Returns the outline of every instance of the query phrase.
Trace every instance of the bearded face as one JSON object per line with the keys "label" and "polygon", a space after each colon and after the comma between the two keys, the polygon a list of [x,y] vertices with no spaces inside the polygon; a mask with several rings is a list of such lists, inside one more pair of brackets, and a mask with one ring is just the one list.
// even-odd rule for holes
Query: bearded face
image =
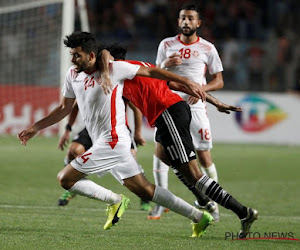
{"label": "bearded face", "polygon": [[182,34],[188,37],[192,35],[196,32],[197,28],[200,27],[201,21],[199,18],[199,14],[194,10],[181,10],[179,14],[178,23],[178,25]]}

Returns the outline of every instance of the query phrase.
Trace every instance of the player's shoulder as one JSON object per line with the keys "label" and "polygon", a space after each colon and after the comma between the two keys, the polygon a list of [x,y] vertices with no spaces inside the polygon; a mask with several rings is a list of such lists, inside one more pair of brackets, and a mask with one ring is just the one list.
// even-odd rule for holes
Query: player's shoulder
{"label": "player's shoulder", "polygon": [[163,39],[161,42],[164,42],[177,40],[177,37],[178,35],[170,37],[168,37]]}
{"label": "player's shoulder", "polygon": [[214,44],[208,41],[201,37],[199,37],[199,39],[198,43],[202,46],[210,50],[211,49],[215,48]]}
{"label": "player's shoulder", "polygon": [[67,76],[68,74],[70,78],[71,76],[71,79],[75,79],[77,77],[78,73],[76,71],[76,67],[77,66],[73,65],[69,67],[67,72]]}
{"label": "player's shoulder", "polygon": [[149,67],[157,67],[153,64],[148,62],[143,61],[131,60],[124,60],[127,62],[131,64],[140,65],[140,66]]}
{"label": "player's shoulder", "polygon": [[165,38],[161,41],[161,45],[162,44],[165,46],[169,46],[174,44],[175,42],[175,44],[179,42],[178,37],[178,35],[174,36]]}

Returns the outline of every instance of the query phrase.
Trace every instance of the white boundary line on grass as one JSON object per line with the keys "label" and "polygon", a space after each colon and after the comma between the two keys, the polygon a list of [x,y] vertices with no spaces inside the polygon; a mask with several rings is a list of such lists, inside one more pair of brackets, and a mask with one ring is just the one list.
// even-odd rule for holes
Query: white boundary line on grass
{"label": "white boundary line on grass", "polygon": [[[106,209],[100,208],[81,208],[69,207],[49,206],[44,206],[24,205],[16,205],[4,204],[0,204],[0,208],[8,208],[27,209],[36,209],[65,210],[72,210],[91,211],[106,211]],[[285,218],[295,220],[300,220],[300,216],[285,216],[267,215],[258,215],[261,217],[272,219]],[[130,209],[125,212],[127,213],[136,213],[138,212],[145,213],[145,211],[134,209]],[[221,217],[222,216],[228,217],[235,216],[232,212],[232,214],[225,213],[221,213]]]}

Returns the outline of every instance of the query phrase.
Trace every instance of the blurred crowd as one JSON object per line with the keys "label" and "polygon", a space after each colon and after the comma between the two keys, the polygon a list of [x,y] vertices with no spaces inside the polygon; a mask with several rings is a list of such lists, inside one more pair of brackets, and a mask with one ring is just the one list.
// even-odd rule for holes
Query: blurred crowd
{"label": "blurred crowd", "polygon": [[[277,91],[300,90],[300,45],[299,41],[300,27],[300,0],[294,0],[204,0],[198,1],[170,0],[86,0],[91,31],[96,34],[100,42],[107,44],[117,42],[127,45],[129,50],[128,58],[149,61],[155,64],[156,52],[159,42],[166,37],[173,36],[179,33],[177,26],[177,20],[180,7],[186,2],[194,2],[200,6],[201,12],[202,25],[198,32],[201,37],[215,44],[222,60],[224,69],[225,89],[231,90],[270,91]],[[76,25],[79,29],[80,24]]]}

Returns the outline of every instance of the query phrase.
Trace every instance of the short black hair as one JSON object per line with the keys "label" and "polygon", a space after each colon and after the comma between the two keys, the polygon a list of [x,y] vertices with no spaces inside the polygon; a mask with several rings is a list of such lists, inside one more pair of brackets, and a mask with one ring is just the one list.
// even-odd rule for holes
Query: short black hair
{"label": "short black hair", "polygon": [[197,12],[198,14],[199,19],[200,17],[200,10],[199,6],[193,3],[188,3],[184,4],[181,8],[180,11],[183,10],[193,10]]}
{"label": "short black hair", "polygon": [[125,60],[125,59],[127,52],[127,47],[118,43],[115,43],[105,48],[110,52],[110,54],[117,60]]}
{"label": "short black hair", "polygon": [[70,34],[72,35],[66,36],[66,39],[64,39],[64,43],[66,47],[72,48],[81,47],[84,52],[89,53],[94,52],[97,56],[98,52],[98,48],[95,36],[92,34],[88,32],[84,32],[77,31]]}

